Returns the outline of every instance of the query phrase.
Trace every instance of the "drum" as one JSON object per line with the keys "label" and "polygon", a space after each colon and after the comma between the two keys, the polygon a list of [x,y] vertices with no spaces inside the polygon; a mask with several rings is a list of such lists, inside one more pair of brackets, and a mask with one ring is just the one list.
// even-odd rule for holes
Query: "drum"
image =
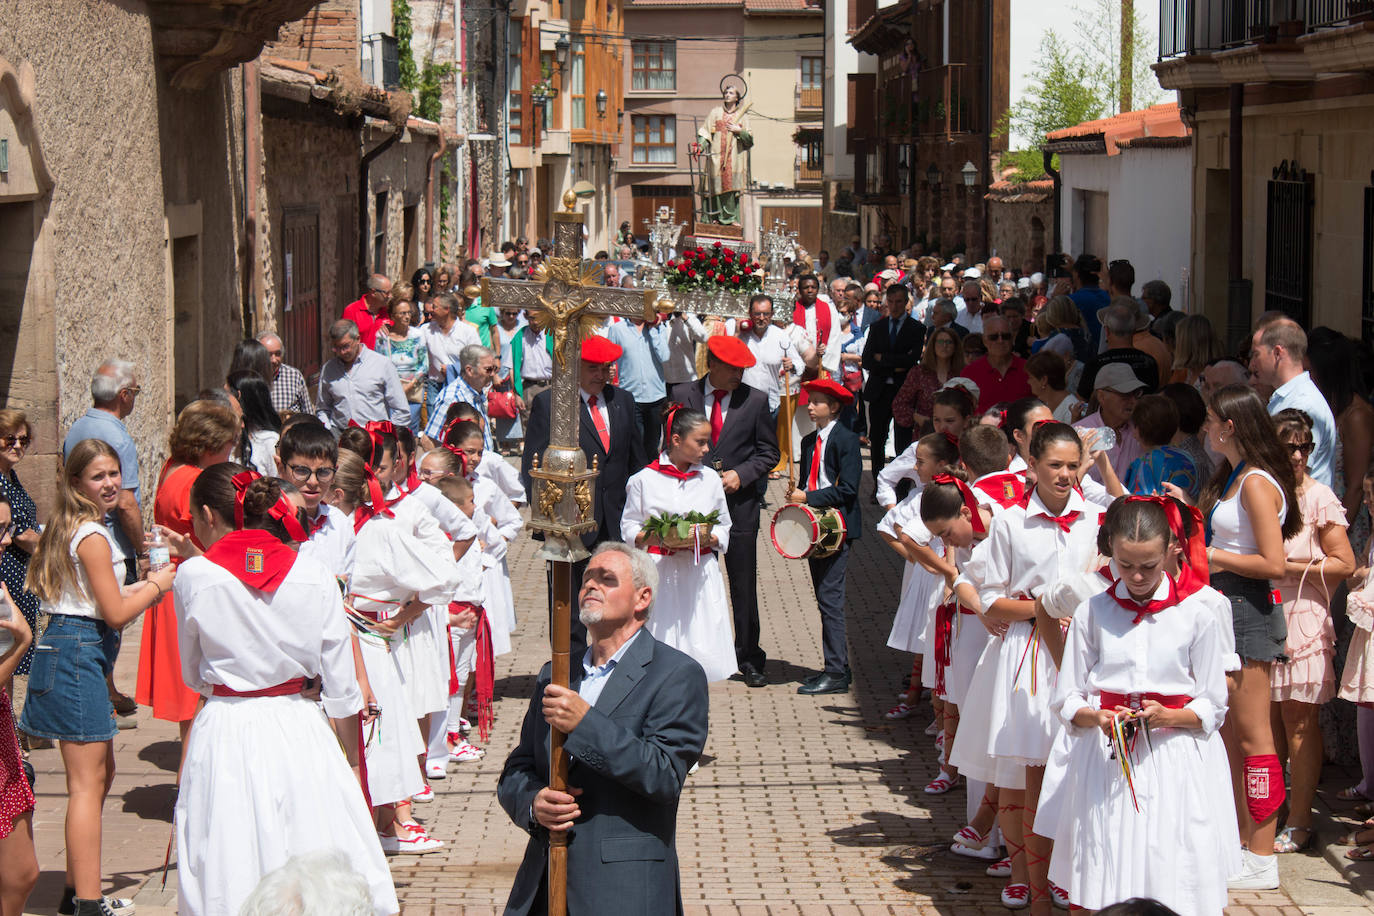
{"label": "drum", "polygon": [[789,503],[781,507],[775,512],[771,526],[771,537],[773,545],[780,555],[789,559],[814,558],[825,558],[838,552],[844,543],[847,533],[843,517],[836,508],[819,510],[803,504]]}

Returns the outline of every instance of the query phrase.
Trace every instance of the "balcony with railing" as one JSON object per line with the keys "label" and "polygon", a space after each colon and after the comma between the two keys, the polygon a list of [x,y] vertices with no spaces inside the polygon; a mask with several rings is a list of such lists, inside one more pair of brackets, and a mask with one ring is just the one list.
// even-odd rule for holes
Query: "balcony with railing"
{"label": "balcony with railing", "polygon": [[[915,129],[911,132],[920,137],[944,137],[947,141],[957,134],[967,133],[972,130],[973,120],[964,84],[966,64],[960,62],[933,67],[919,72],[916,78]],[[907,87],[905,93],[893,92],[890,97],[898,105],[910,96],[909,78],[898,81]]]}
{"label": "balcony with railing", "polygon": [[1154,68],[1166,89],[1193,89],[1239,82],[1307,81],[1320,74],[1374,70],[1374,0],[1160,0],[1159,62]]}
{"label": "balcony with railing", "polygon": [[823,86],[802,86],[798,84],[795,95],[795,107],[797,111],[819,111],[823,109]]}

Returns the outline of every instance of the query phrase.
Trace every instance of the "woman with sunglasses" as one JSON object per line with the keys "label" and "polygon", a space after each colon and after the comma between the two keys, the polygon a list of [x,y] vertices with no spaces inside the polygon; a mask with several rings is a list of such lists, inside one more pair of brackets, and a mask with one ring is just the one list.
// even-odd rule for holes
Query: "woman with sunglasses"
{"label": "woman with sunglasses", "polygon": [[[39,602],[37,597],[25,588],[30,558],[40,539],[35,505],[13,469],[25,454],[32,438],[32,430],[23,411],[0,408],[0,493],[11,505],[10,540],[0,555],[0,577],[32,631],[36,625]],[[27,677],[33,654],[31,646],[24,654],[13,672]]]}
{"label": "woman with sunglasses", "polygon": [[1275,661],[1270,673],[1275,739],[1281,761],[1287,757],[1291,792],[1287,822],[1274,841],[1275,853],[1297,852],[1312,846],[1315,836],[1311,826],[1312,803],[1322,764],[1322,742],[1318,717],[1321,706],[1335,696],[1336,684],[1333,664],[1336,636],[1330,608],[1332,595],[1357,566],[1346,531],[1348,525],[1341,502],[1330,488],[1314,480],[1306,468],[1314,445],[1311,417],[1296,409],[1284,409],[1274,416],[1279,439],[1290,456],[1297,485],[1297,501],[1302,517],[1302,530],[1285,541],[1286,574],[1275,583],[1282,596],[1287,632],[1286,661]]}

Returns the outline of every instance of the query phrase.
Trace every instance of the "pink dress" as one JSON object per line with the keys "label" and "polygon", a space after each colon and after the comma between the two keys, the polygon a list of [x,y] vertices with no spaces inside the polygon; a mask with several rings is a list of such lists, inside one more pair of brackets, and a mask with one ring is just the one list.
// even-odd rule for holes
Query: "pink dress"
{"label": "pink dress", "polygon": [[1325,556],[1320,544],[1320,530],[1329,525],[1347,526],[1342,504],[1329,487],[1310,480],[1298,493],[1298,504],[1303,521],[1303,528],[1284,544],[1288,560],[1309,565],[1305,575],[1288,575],[1275,583],[1281,593],[1288,632],[1285,653],[1290,661],[1273,663],[1271,670],[1271,698],[1275,701],[1290,700],[1321,705],[1336,696],[1336,686],[1333,664],[1335,632],[1330,610],[1330,592],[1319,574],[1321,563]]}

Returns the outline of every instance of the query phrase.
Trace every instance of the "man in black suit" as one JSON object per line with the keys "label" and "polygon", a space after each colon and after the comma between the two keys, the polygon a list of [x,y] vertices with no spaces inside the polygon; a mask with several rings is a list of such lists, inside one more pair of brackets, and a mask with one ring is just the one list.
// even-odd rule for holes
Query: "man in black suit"
{"label": "man in black suit", "polygon": [[[581,536],[587,549],[600,542],[619,539],[628,478],[649,463],[635,419],[635,402],[629,394],[609,384],[613,365],[622,353],[622,348],[603,337],[594,335],[583,342],[581,350],[579,396],[579,445],[590,468],[595,460],[600,473],[594,484],[594,514],[598,528]],[[543,391],[531,403],[522,458],[521,478],[528,500],[533,499],[530,471],[534,456],[542,456],[549,443],[552,391]],[[574,617],[571,627],[572,651],[576,654],[586,647],[586,628]],[[586,560],[573,563],[572,588],[577,589],[586,566]],[[552,610],[552,581],[550,572],[550,606]]]}
{"label": "man in black suit", "polygon": [[832,380],[822,379],[803,384],[809,398],[807,409],[817,429],[804,438],[801,445],[800,486],[788,493],[786,500],[819,509],[837,508],[845,523],[847,535],[839,551],[829,557],[808,559],[822,625],[823,671],[802,684],[796,692],[803,694],[847,693],[852,679],[847,659],[845,612],[845,582],[849,543],[861,536],[861,518],[858,496],[862,465],[858,436],[836,421],[840,412],[854,398],[849,391]]}
{"label": "man in black suit", "polygon": [[[869,374],[863,393],[868,406],[871,467],[875,480],[884,465],[888,432],[892,417],[892,402],[908,373],[920,358],[925,336],[924,325],[907,314],[910,293],[906,286],[894,283],[886,290],[885,299],[888,316],[869,327],[861,365]],[[894,433],[896,454],[901,454],[911,443],[914,427],[897,425]]]}
{"label": "man in black suit", "polygon": [[760,647],[760,625],[757,592],[757,540],[763,496],[768,472],[780,458],[775,423],[770,415],[767,393],[742,384],[743,371],[757,362],[746,344],[736,336],[717,335],[708,339],[707,374],[704,378],[675,386],[671,393],[672,401],[706,413],[712,427],[712,447],[705,461],[720,474],[731,516],[730,544],[725,554],[734,624],[737,662],[748,687],[763,687],[767,682],[764,673],[766,654]]}
{"label": "man in black suit", "polygon": [[[522,725],[519,743],[506,760],[497,790],[499,802],[514,822],[531,835],[507,903],[506,915],[522,916],[546,913],[549,835],[554,832],[570,832],[567,875],[567,906],[571,916],[603,913],[664,914],[683,913],[675,839],[677,808],[688,769],[698,760],[707,738],[708,700],[706,677],[699,663],[656,640],[644,629],[659,577],[650,556],[619,542],[604,542],[590,560],[579,595],[580,613],[593,639],[589,651],[573,657],[570,689],[551,685],[551,665],[543,666]],[[567,793],[549,788],[550,725],[568,735],[564,748],[570,758]]]}

